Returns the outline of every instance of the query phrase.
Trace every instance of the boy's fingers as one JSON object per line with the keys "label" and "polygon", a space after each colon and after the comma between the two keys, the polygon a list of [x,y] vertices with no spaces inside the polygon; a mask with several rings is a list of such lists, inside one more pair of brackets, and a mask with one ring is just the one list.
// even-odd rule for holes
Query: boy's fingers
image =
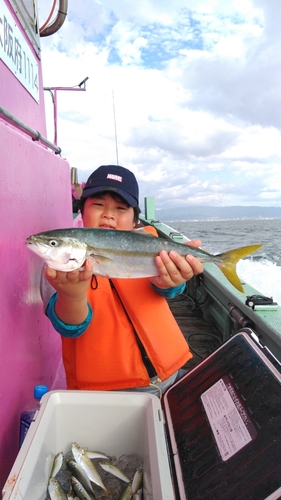
{"label": "boy's fingers", "polygon": [[93,263],[92,259],[88,259],[90,258],[86,259],[85,264],[85,270],[88,271],[92,271],[93,269]]}
{"label": "boy's fingers", "polygon": [[204,268],[202,263],[196,258],[190,254],[189,253],[186,257],[186,260],[191,267],[195,275],[200,274],[204,271]]}
{"label": "boy's fingers", "polygon": [[45,274],[48,278],[53,279],[55,279],[57,276],[57,271],[47,266],[45,269]]}
{"label": "boy's fingers", "polygon": [[93,272],[93,263],[92,259],[86,259],[84,266],[85,269],[84,270],[87,275],[91,275]]}
{"label": "boy's fingers", "polygon": [[83,268],[79,270],[78,276],[80,281],[84,281],[89,279],[92,276],[93,272],[93,263],[92,259],[86,259],[86,261],[84,263]]}

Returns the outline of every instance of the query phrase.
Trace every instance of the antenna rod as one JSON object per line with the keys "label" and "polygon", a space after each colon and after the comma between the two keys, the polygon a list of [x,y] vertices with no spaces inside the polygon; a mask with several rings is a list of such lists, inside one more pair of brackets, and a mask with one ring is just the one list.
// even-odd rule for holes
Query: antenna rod
{"label": "antenna rod", "polygon": [[116,118],[115,105],[114,90],[113,81],[112,70],[111,72],[112,92],[113,111],[114,119],[115,140],[116,156],[116,164],[119,165],[118,154],[118,148],[117,133]]}

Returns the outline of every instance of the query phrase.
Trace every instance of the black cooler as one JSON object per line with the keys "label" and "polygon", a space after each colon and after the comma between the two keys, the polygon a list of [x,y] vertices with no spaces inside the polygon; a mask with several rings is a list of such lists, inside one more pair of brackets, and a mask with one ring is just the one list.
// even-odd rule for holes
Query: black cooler
{"label": "black cooler", "polygon": [[166,421],[168,446],[170,451],[175,497],[182,500],[271,500],[281,498],[281,386],[280,365],[270,353],[265,353],[251,337],[250,329],[245,329],[233,337],[170,388],[163,396],[163,407]]}

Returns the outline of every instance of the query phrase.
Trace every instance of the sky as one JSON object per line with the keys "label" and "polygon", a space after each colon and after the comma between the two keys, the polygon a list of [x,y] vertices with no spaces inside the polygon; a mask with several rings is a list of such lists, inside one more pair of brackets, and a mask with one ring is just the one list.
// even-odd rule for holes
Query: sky
{"label": "sky", "polygon": [[[82,0],[69,0],[67,18],[61,29],[54,36],[41,38],[44,87],[76,87],[87,76],[86,91],[58,91],[58,144],[72,167],[77,167],[79,183],[86,181],[91,172],[101,165],[119,164],[133,171],[139,182],[141,207],[145,196],[154,196],[156,208],[184,207],[189,205],[244,206],[281,206],[281,32],[280,28],[281,0]],[[53,141],[53,112],[50,92],[45,92],[45,102],[49,140]],[[40,1],[40,26],[44,23],[52,4],[51,0]]]}

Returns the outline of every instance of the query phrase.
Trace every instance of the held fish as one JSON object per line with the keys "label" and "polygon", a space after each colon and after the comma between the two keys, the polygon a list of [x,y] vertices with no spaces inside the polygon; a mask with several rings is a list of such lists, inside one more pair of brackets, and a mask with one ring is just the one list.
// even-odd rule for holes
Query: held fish
{"label": "held fish", "polygon": [[26,240],[27,247],[41,257],[48,266],[56,270],[66,272],[79,269],[87,258],[91,258],[94,263],[94,271],[95,275],[111,278],[139,278],[157,276],[159,273],[154,261],[155,256],[163,249],[169,253],[172,249],[183,256],[190,254],[198,258],[202,263],[209,262],[215,263],[234,287],[241,292],[245,292],[236,271],[236,265],[239,260],[258,250],[263,245],[253,245],[239,248],[218,254],[213,255],[199,248],[153,236],[149,233],[141,233],[137,231],[121,231],[90,228],[69,228],[49,231],[30,236]]}

